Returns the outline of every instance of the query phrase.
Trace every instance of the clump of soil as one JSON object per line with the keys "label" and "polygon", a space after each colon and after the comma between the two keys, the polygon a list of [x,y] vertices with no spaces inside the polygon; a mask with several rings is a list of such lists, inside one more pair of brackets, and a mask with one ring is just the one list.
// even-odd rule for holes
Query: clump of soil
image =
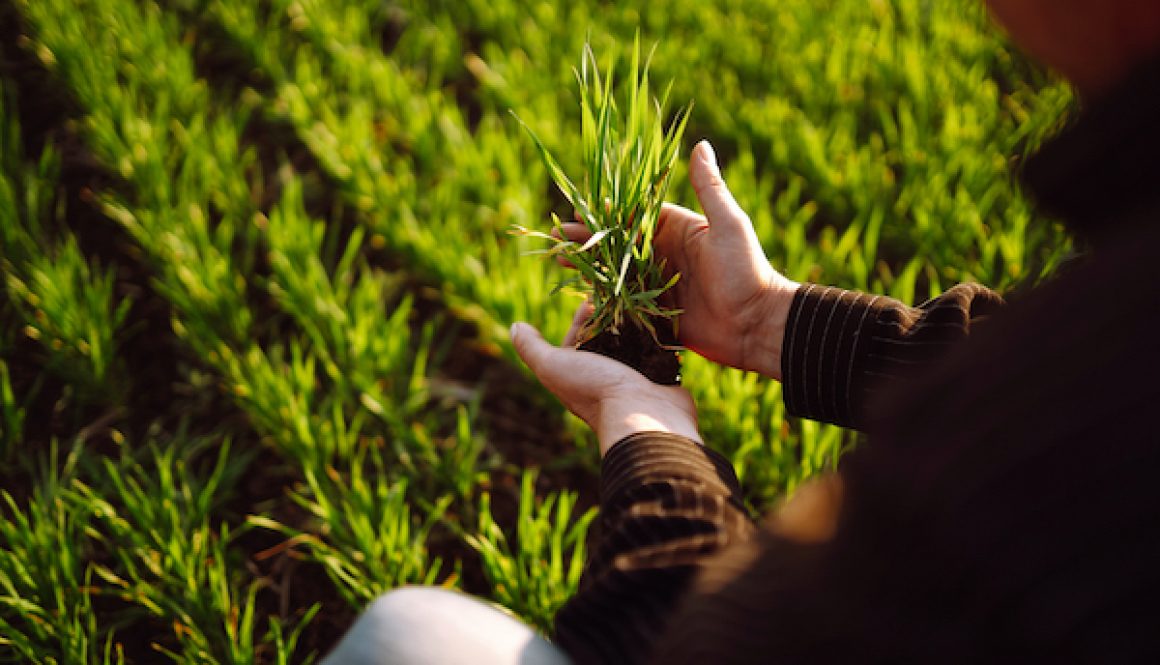
{"label": "clump of soil", "polygon": [[580,350],[595,352],[619,361],[635,369],[655,383],[661,385],[680,385],[680,354],[672,348],[678,346],[671,319],[655,319],[654,323],[661,344],[646,330],[630,322],[617,333],[607,329],[578,346]]}

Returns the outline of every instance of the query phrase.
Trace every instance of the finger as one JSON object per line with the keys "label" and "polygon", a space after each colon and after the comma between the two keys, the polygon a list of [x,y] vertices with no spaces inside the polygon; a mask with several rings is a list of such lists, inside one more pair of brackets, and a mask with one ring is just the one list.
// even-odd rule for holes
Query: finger
{"label": "finger", "polygon": [[663,202],[661,212],[659,218],[662,221],[672,218],[678,218],[699,219],[704,221],[704,217],[696,212],[682,206],[669,202]]}
{"label": "finger", "polygon": [[511,326],[511,341],[522,361],[538,376],[546,369],[550,367],[551,357],[557,349],[547,342],[536,328],[526,323],[517,322]]}
{"label": "finger", "polygon": [[565,222],[560,225],[560,227],[552,229],[551,235],[556,238],[561,238],[560,233],[562,229],[564,239],[574,242],[583,243],[593,234],[583,223],[577,222]]}
{"label": "finger", "polygon": [[578,307],[569,330],[565,336],[562,346],[567,348],[576,346],[581,332],[594,311],[594,307],[589,300]]}
{"label": "finger", "polygon": [[[567,222],[560,225],[560,227],[555,227],[550,231],[550,235],[554,238],[559,239],[563,238],[576,243],[582,244],[588,240],[592,234],[584,224],[575,222]],[[576,266],[563,255],[557,255],[556,260],[558,264],[565,268],[572,269]]]}
{"label": "finger", "polygon": [[695,147],[690,157],[689,175],[692,186],[711,227],[728,231],[743,231],[748,224],[748,217],[735,200],[722,177],[714,150],[708,140],[702,140]]}
{"label": "finger", "polygon": [[708,222],[705,216],[678,205],[666,202],[662,205],[653,242],[663,254],[667,256],[666,250],[675,249],[684,243],[690,234],[708,229]]}
{"label": "finger", "polygon": [[662,207],[653,241],[653,246],[657,255],[664,260],[664,272],[666,280],[675,272],[684,272],[690,268],[688,264],[688,249],[694,242],[696,236],[708,230],[709,226],[704,216],[680,206],[666,203]]}

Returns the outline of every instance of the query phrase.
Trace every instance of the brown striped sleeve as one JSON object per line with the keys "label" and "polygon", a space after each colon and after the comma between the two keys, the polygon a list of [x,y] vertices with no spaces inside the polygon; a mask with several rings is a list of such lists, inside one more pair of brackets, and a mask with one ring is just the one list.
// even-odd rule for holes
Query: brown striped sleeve
{"label": "brown striped sleeve", "polygon": [[590,558],[578,593],[556,614],[555,641],[578,663],[640,663],[652,649],[654,639],[662,632],[672,610],[706,560],[728,545],[749,538],[756,530],[742,505],[738,481],[730,463],[721,455],[686,438],[668,433],[650,432],[629,436],[611,448],[602,463],[601,512],[598,534],[590,546]]}
{"label": "brown striped sleeve", "polygon": [[871,395],[886,388],[940,357],[947,348],[969,335],[972,326],[1000,308],[1004,301],[996,293],[978,284],[964,283],[917,307],[910,307],[895,299],[805,283],[795,295],[787,323],[782,355],[782,382],[787,410],[793,415],[861,429],[866,425],[866,404]]}

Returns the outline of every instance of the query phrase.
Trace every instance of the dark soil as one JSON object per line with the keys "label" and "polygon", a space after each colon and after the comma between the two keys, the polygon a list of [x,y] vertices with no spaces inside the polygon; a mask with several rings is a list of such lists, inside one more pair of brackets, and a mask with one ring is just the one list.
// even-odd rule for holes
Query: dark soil
{"label": "dark soil", "polygon": [[680,385],[680,354],[671,348],[678,346],[671,321],[666,319],[657,319],[652,322],[656,328],[661,344],[646,330],[631,323],[618,333],[606,330],[580,345],[579,350],[595,352],[617,360],[635,369],[655,383],[661,385]]}

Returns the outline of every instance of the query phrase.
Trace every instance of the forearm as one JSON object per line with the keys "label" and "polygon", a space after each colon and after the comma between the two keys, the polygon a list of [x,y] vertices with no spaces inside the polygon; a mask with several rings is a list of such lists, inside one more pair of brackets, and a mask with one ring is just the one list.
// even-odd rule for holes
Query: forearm
{"label": "forearm", "polygon": [[598,538],[594,541],[580,592],[556,615],[556,640],[577,663],[633,663],[644,658],[667,622],[669,615],[705,561],[730,544],[750,537],[754,529],[742,505],[736,476],[728,460],[691,440],[668,433],[649,432],[633,435],[615,445],[604,459],[602,470],[602,508]]}
{"label": "forearm", "polygon": [[783,392],[788,411],[793,415],[863,429],[868,421],[867,406],[873,395],[903,381],[939,360],[949,349],[968,336],[977,325],[1002,307],[1003,301],[997,294],[977,284],[960,284],[919,307],[910,307],[895,299],[809,284],[802,286],[794,296],[787,320],[780,357]]}

